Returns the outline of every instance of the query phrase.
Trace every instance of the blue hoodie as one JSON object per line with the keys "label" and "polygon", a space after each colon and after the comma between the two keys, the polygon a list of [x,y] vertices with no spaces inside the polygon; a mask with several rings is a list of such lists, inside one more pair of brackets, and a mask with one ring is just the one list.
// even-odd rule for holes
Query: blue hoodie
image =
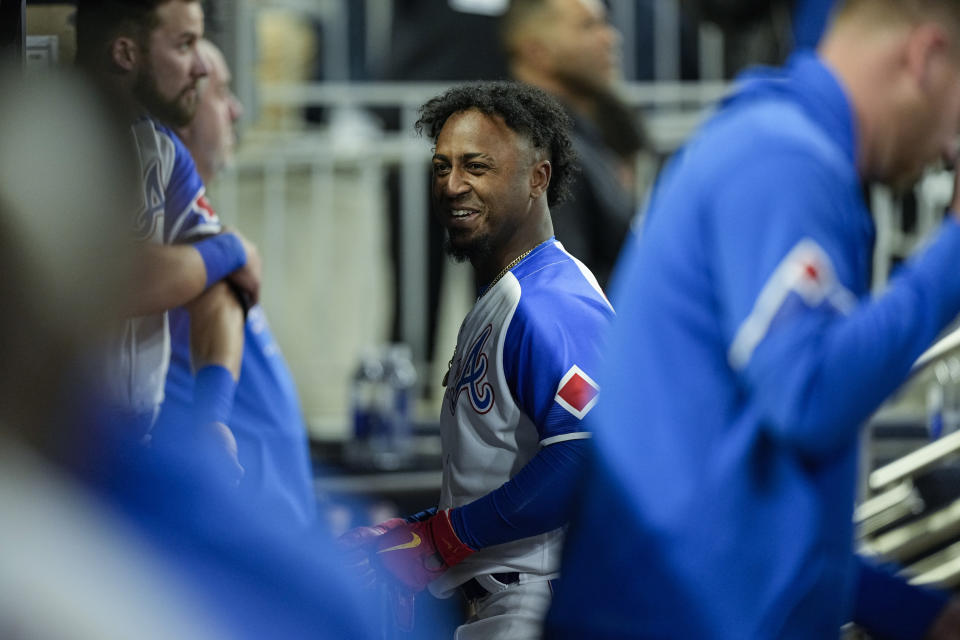
{"label": "blue hoodie", "polygon": [[956,256],[960,254],[960,224],[949,218],[932,244],[905,265],[880,299],[867,298],[874,233],[856,166],[857,132],[852,107],[838,79],[817,57],[808,53],[795,55],[784,70],[752,72],[663,173],[651,202],[642,234],[630,240],[615,273],[611,297],[617,312],[599,382],[605,398],[595,413],[595,456],[589,467],[579,513],[570,531],[560,588],[549,620],[550,637],[793,638],[837,637],[841,624],[850,619],[858,573],[853,554],[852,518],[860,426],[906,377],[912,363],[960,309]]}

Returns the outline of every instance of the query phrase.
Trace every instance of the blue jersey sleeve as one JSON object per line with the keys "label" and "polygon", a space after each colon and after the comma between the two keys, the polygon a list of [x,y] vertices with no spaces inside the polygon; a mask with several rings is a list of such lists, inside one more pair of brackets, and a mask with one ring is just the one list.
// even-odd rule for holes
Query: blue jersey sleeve
{"label": "blue jersey sleeve", "polygon": [[613,314],[612,310],[599,296],[583,295],[568,291],[557,294],[557,287],[539,287],[535,292],[523,295],[506,334],[504,349],[504,371],[509,385],[519,406],[536,426],[542,443],[546,445],[587,431],[582,422],[598,400],[599,387],[595,380],[595,369],[602,340]]}
{"label": "blue jersey sleeve", "polygon": [[168,244],[189,241],[195,238],[218,233],[222,230],[220,220],[205,196],[205,188],[191,155],[177,135],[169,128],[156,124],[158,134],[166,138],[173,149],[173,164],[170,176],[166,186],[164,242]]}
{"label": "blue jersey sleeve", "polygon": [[[781,154],[768,154],[763,162],[744,166],[715,193],[717,215],[704,223],[717,226],[706,235],[715,238],[713,274],[720,292],[720,313],[729,348],[728,358],[746,391],[756,400],[761,422],[773,437],[791,445],[802,455],[818,458],[831,456],[848,446],[860,425],[901,382],[914,361],[960,307],[960,281],[955,274],[955,257],[960,249],[960,226],[951,219],[929,249],[909,261],[881,298],[863,303],[870,273],[869,239],[854,234],[873,234],[868,213],[860,203],[859,184],[854,175],[845,185],[826,174],[835,168],[828,162],[786,149]],[[858,381],[853,392],[849,381]]]}
{"label": "blue jersey sleeve", "polygon": [[544,533],[559,528],[567,523],[580,476],[580,470],[586,457],[589,441],[580,439],[560,442],[543,448],[510,480],[494,491],[466,505],[450,510],[451,522],[459,538],[474,550]]}

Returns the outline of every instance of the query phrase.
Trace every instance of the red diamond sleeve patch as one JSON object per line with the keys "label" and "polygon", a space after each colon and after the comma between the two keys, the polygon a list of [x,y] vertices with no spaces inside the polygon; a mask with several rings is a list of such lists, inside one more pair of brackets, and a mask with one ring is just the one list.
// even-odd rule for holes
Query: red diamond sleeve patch
{"label": "red diamond sleeve patch", "polygon": [[555,399],[557,403],[579,419],[583,419],[596,403],[598,398],[599,390],[598,384],[577,366],[573,365],[560,381]]}

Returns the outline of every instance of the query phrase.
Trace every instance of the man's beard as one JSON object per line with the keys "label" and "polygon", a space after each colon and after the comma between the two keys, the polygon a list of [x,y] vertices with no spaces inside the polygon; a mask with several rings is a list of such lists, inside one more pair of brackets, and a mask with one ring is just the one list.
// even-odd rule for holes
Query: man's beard
{"label": "man's beard", "polygon": [[450,237],[449,231],[445,231],[444,248],[445,252],[456,262],[460,263],[468,261],[472,262],[486,258],[492,255],[492,248],[489,236],[483,236],[472,241],[469,245],[463,246],[455,246]]}
{"label": "man's beard", "polygon": [[164,98],[159,92],[152,66],[147,62],[147,66],[139,71],[133,89],[135,97],[146,108],[149,113],[166,124],[176,127],[184,127],[190,124],[196,112],[197,101],[183,101],[182,97],[192,86],[185,89],[172,99]]}
{"label": "man's beard", "polygon": [[587,98],[591,100],[598,100],[605,97],[613,91],[613,83],[609,80],[601,75],[588,75],[564,69],[557,71],[557,78],[567,91],[573,94]]}

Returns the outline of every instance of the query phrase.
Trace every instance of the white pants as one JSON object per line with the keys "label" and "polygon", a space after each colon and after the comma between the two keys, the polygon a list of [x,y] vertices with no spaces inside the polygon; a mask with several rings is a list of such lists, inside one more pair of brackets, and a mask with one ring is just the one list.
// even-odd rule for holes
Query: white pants
{"label": "white pants", "polygon": [[549,581],[543,579],[532,582],[524,582],[508,585],[502,585],[503,589],[478,600],[475,614],[455,631],[455,640],[541,640],[543,629],[543,623],[552,598],[552,589]]}

